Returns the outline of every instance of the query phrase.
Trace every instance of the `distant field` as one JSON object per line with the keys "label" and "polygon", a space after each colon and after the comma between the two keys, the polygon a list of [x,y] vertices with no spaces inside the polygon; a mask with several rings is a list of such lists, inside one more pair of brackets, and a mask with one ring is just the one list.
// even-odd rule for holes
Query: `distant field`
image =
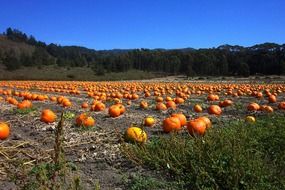
{"label": "distant field", "polygon": [[167,76],[165,74],[148,72],[137,70],[130,70],[126,72],[112,73],[114,72],[106,73],[103,75],[96,75],[90,68],[84,67],[77,67],[67,68],[55,66],[45,66],[41,68],[33,67],[24,67],[20,69],[13,71],[7,71],[4,66],[0,64],[0,80],[53,80],[68,81],[72,80],[87,81],[110,81],[133,80],[149,80],[174,82],[183,81],[218,81],[249,82],[262,81],[263,83],[280,82],[285,82],[285,76],[274,75],[266,76],[253,76],[247,77],[223,76],[200,76],[186,77],[185,75]]}
{"label": "distant field", "polygon": [[81,80],[85,81],[85,80],[89,81],[116,80],[134,80],[149,79],[161,76],[153,73],[136,70],[130,70],[126,72],[114,73],[107,73],[104,75],[96,75],[91,69],[86,67],[80,68],[81,67],[66,68],[55,66],[46,66],[41,68],[31,67],[27,67],[23,68],[13,71],[9,71],[5,70],[4,66],[0,66],[0,80]]}

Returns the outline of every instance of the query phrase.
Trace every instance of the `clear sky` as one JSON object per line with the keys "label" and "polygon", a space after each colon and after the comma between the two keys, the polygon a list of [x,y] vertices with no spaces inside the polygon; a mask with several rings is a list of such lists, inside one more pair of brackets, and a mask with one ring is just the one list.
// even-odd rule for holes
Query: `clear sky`
{"label": "clear sky", "polygon": [[248,46],[265,42],[285,43],[285,0],[172,0],[61,0],[0,0],[0,32],[5,31],[7,27],[16,28],[28,34],[32,34],[39,40],[49,43],[55,43],[63,45],[78,45],[96,49],[131,48],[182,48],[186,47],[203,48],[216,47],[223,44],[227,44]]}

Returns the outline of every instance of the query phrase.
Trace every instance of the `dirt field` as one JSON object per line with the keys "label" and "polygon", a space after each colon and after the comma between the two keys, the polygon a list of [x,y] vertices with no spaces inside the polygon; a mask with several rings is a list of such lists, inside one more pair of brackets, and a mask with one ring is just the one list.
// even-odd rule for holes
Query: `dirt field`
{"label": "dirt field", "polygon": [[[132,123],[136,123],[140,124],[146,116],[153,116],[156,120],[155,126],[151,128],[146,128],[149,139],[157,135],[167,135],[162,132],[161,124],[164,118],[168,117],[171,113],[178,112],[184,113],[188,120],[203,115],[209,116],[215,128],[221,122],[229,120],[244,119],[246,115],[251,115],[268,114],[263,112],[251,112],[247,111],[246,106],[251,102],[256,102],[261,105],[268,104],[267,97],[257,99],[256,97],[247,95],[241,96],[224,95],[224,91],[215,93],[219,94],[220,100],[230,99],[235,103],[231,106],[223,108],[223,114],[219,117],[209,115],[207,111],[207,107],[211,104],[218,104],[220,101],[209,102],[207,99],[208,93],[196,94],[192,93],[183,104],[179,104],[176,110],[170,109],[163,111],[159,111],[155,110],[155,96],[145,98],[142,91],[136,93],[141,97],[131,101],[131,105],[127,105],[127,99],[123,99],[123,103],[126,107],[126,112],[117,118],[112,118],[108,116],[108,108],[101,112],[90,112],[92,117],[97,121],[95,127],[88,129],[79,128],[74,125],[75,116],[87,110],[81,108],[82,101],[91,103],[93,99],[87,96],[86,92],[82,86],[77,86],[81,93],[80,95],[73,95],[61,92],[48,92],[40,90],[37,88],[30,88],[28,92],[39,94],[44,94],[49,97],[62,95],[68,98],[72,103],[72,107],[64,108],[54,102],[46,101],[33,101],[33,109],[28,112],[20,112],[15,105],[8,104],[5,100],[0,101],[0,120],[8,122],[11,126],[11,134],[8,139],[0,142],[0,189],[18,189],[22,188],[29,177],[28,171],[30,170],[37,164],[45,162],[51,162],[54,144],[54,133],[57,122],[47,124],[40,121],[41,110],[48,108],[55,111],[59,119],[61,112],[69,113],[70,117],[65,119],[64,124],[64,145],[65,159],[69,162],[73,163],[77,168],[76,174],[79,175],[84,189],[93,189],[98,183],[101,189],[125,189],[129,178],[139,173],[151,175],[157,175],[157,173],[133,164],[125,158],[120,149],[123,143],[122,139],[124,132]],[[185,85],[190,87],[195,83],[202,82],[198,80],[192,81],[179,81],[179,78],[168,78],[165,79],[141,81],[151,85],[158,82],[175,82],[174,86],[181,85]],[[277,83],[284,87],[284,80],[281,78],[275,81],[272,79],[261,81],[241,79],[241,83],[249,82],[263,85]],[[278,102],[269,104],[276,112],[284,112],[278,109],[278,103],[285,100],[285,91],[278,93]],[[200,104],[204,109],[202,113],[195,113],[192,107],[196,104]],[[149,109],[140,109],[140,102],[143,100],[149,101]],[[24,89],[5,86],[6,82],[1,82],[2,90],[9,89],[21,91]],[[213,85],[218,85],[222,83],[232,83],[232,81],[225,81],[221,80],[216,82],[213,81]],[[111,99],[105,102],[107,108],[114,103]],[[168,96],[175,97],[175,93]],[[23,98],[16,97],[17,101]],[[0,95],[4,99],[5,95]],[[271,89],[275,90],[274,85]],[[123,88],[123,85],[117,88]]]}

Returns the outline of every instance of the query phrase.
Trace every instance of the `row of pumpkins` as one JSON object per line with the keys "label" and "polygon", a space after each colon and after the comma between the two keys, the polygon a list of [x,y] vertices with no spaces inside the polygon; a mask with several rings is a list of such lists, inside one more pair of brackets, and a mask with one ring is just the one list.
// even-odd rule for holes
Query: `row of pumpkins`
{"label": "row of pumpkins", "polygon": [[[172,115],[164,120],[162,125],[163,131],[167,133],[176,131],[180,131],[186,125],[188,130],[191,135],[196,135],[203,136],[207,128],[210,128],[212,124],[209,118],[205,116],[196,118],[198,119],[190,120],[188,123],[184,114],[180,113],[173,113]],[[126,140],[140,142],[145,142],[147,138],[146,131],[145,133],[141,127],[132,126],[127,129],[125,134]],[[94,127],[96,122],[94,118],[86,113],[82,113],[76,117],[75,122],[76,126],[83,127]],[[54,123],[57,117],[55,113],[49,109],[46,109],[42,111],[41,117],[41,121],[48,123]],[[10,128],[8,124],[4,122],[0,122],[0,139],[3,140],[9,137],[10,132]],[[151,127],[155,124],[155,118],[149,116],[144,119],[144,126]]]}
{"label": "row of pumpkins", "polygon": [[[187,121],[186,116],[182,113],[174,113],[169,117],[165,118],[162,123],[162,128],[165,133],[176,132],[180,131],[185,125],[189,133],[193,136],[204,136],[207,129],[211,128],[212,123],[208,117],[203,116]],[[137,126],[132,124],[125,132],[125,140],[127,141],[134,142],[143,143],[147,141],[147,133],[143,130],[144,126],[148,127],[153,127],[156,121],[152,116],[149,116],[144,119],[143,126],[137,128]],[[76,117],[75,122],[76,126],[81,127],[94,127],[96,122],[94,118],[86,113],[82,113]],[[42,110],[40,121],[47,123],[54,123],[57,117],[55,113],[49,109]],[[8,124],[4,122],[0,122],[0,140],[4,140],[9,137],[10,132],[10,128]],[[245,121],[251,122],[255,122],[255,118],[252,116],[247,116]],[[120,109],[121,105],[117,105]]]}

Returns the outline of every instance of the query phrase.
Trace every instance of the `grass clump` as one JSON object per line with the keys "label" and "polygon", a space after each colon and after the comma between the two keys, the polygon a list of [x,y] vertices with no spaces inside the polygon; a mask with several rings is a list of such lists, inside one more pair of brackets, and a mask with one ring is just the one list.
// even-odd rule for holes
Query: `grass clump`
{"label": "grass clump", "polygon": [[18,109],[14,109],[14,113],[16,114],[25,115],[29,114],[38,110],[36,107],[32,107],[32,108]]}
{"label": "grass clump", "polygon": [[128,186],[127,185],[127,189],[132,190],[143,190],[154,189],[158,190],[171,189],[179,189],[179,188],[178,184],[170,182],[168,182],[164,180],[158,179],[154,177],[140,175],[136,175],[132,177],[131,182],[132,183],[127,182]]}
{"label": "grass clump", "polygon": [[183,189],[281,189],[285,189],[285,119],[284,115],[273,115],[260,117],[257,122],[253,124],[249,124],[242,121],[227,122],[221,126],[216,126],[208,131],[204,137],[198,138],[194,138],[183,135],[179,135],[161,136],[154,138],[148,143],[142,146],[134,145],[126,145],[123,150],[129,159],[139,164],[158,170],[162,170],[165,174],[165,178],[177,183]]}

